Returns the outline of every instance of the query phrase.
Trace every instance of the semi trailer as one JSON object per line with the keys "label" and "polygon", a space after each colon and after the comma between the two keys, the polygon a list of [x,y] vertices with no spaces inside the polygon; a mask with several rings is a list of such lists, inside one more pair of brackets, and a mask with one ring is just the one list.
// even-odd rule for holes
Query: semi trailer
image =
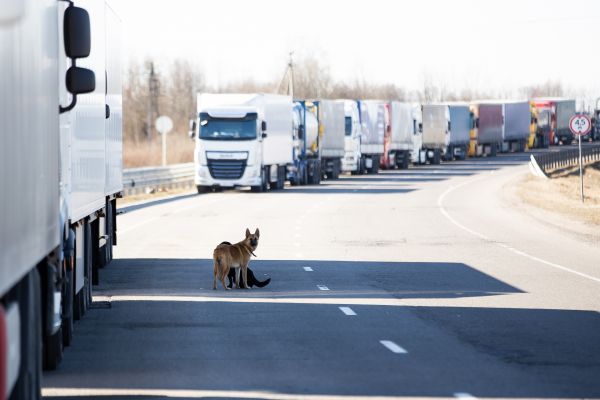
{"label": "semi trailer", "polygon": [[471,117],[469,156],[475,156],[479,157],[485,155],[496,156],[499,145],[502,143],[503,121],[503,104],[499,102],[483,102],[479,103],[474,103],[470,105]]}
{"label": "semi trailer", "polygon": [[292,112],[294,147],[293,148],[293,164],[290,164],[287,169],[287,178],[292,186],[311,184],[319,184],[321,179],[321,161],[319,157],[319,129],[318,112],[314,103],[303,101],[294,101]]}
{"label": "semi trailer", "polygon": [[338,102],[331,100],[319,100],[314,102],[317,107],[319,131],[319,147],[321,162],[321,176],[328,179],[338,179],[342,169],[342,159],[345,154],[345,115],[344,106]]}
{"label": "semi trailer", "polygon": [[288,96],[269,94],[222,94],[202,93],[197,96],[197,116],[190,124],[190,135],[195,142],[194,160],[195,166],[195,184],[200,194],[216,188],[250,187],[253,192],[284,189],[288,165],[293,164],[292,99]]}
{"label": "semi trailer", "polygon": [[0,239],[2,246],[0,257],[0,357],[0,398],[23,399],[40,399],[41,369],[55,369],[61,360],[64,347],[71,344],[74,320],[81,318],[92,302],[92,284],[98,283],[100,268],[112,259],[112,246],[116,244],[116,199],[122,190],[122,174],[120,20],[108,2],[87,0],[71,2],[40,0],[29,2],[13,2],[14,7],[0,7],[0,46],[3,60],[0,64],[0,134],[3,144],[0,150],[0,184],[2,188],[0,199]]}
{"label": "semi trailer", "polygon": [[468,105],[458,104],[429,104],[422,107],[423,129],[422,147],[428,161],[433,164],[439,164],[442,158],[447,161],[455,159],[465,159],[469,142],[470,114]]}
{"label": "semi trailer", "polygon": [[502,152],[522,152],[526,149],[530,134],[531,115],[530,104],[528,101],[516,101],[514,102],[505,102],[503,111],[504,115],[503,133]]}
{"label": "semi trailer", "polygon": [[338,179],[342,169],[342,161],[345,151],[345,128],[344,105],[336,101],[328,100],[295,100],[293,108],[293,124],[294,138],[293,165],[288,166],[288,179],[292,185],[317,184],[323,179]]}
{"label": "semi trailer", "polygon": [[413,157],[418,157],[418,150],[414,147],[416,127],[413,115],[413,108],[411,104],[394,101],[386,104],[389,117],[389,124],[386,124],[386,132],[384,149],[384,153],[381,164],[381,168],[398,168],[407,169]]}
{"label": "semi trailer", "polygon": [[363,101],[357,101],[361,126],[361,135],[360,144],[361,160],[360,162],[366,172],[370,174],[376,174],[379,169],[380,161],[384,152],[384,138],[386,121],[385,112],[386,114],[385,105],[383,102],[375,100],[367,100]]}

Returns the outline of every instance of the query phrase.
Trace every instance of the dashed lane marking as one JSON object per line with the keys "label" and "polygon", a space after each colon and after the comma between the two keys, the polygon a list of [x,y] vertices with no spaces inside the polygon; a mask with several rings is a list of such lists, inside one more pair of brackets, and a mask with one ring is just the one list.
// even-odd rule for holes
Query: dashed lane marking
{"label": "dashed lane marking", "polygon": [[331,290],[326,286],[322,285],[318,285],[316,286],[320,289],[318,290],[326,291]]}
{"label": "dashed lane marking", "polygon": [[353,316],[358,315],[349,307],[339,307],[339,308],[345,315],[349,316]]}
{"label": "dashed lane marking", "polygon": [[306,272],[313,272],[313,269],[310,267],[303,267]]}
{"label": "dashed lane marking", "polygon": [[394,353],[399,354],[407,354],[408,352],[403,348],[392,341],[386,340],[380,340],[380,343]]}

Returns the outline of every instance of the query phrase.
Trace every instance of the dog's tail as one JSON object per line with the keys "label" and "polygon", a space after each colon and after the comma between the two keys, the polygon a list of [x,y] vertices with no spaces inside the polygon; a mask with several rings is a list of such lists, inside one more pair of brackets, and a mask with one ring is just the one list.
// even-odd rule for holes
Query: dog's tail
{"label": "dog's tail", "polygon": [[256,286],[261,288],[269,284],[271,280],[271,278],[269,278],[263,281],[262,282],[257,280],[255,284]]}

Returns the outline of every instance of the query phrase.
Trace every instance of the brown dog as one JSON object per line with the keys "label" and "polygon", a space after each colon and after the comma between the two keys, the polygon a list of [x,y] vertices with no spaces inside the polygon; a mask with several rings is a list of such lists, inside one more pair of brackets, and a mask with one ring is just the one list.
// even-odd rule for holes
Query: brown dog
{"label": "brown dog", "polygon": [[249,289],[247,282],[247,271],[250,258],[254,254],[253,251],[257,248],[259,237],[259,230],[258,227],[253,235],[246,228],[245,239],[233,245],[222,243],[216,247],[213,253],[214,267],[214,276],[213,289],[216,289],[217,278],[220,280],[225,290],[229,290],[225,283],[225,279],[229,273],[231,268],[235,268],[235,280],[236,288],[240,288],[240,269],[242,274],[244,288]]}

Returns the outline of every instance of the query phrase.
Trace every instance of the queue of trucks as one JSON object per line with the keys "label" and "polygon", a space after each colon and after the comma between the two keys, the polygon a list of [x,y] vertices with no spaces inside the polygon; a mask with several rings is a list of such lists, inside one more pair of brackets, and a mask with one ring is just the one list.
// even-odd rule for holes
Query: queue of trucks
{"label": "queue of trucks", "polygon": [[196,184],[199,193],[221,188],[250,187],[255,191],[283,188],[287,180],[292,185],[319,184],[322,179],[337,179],[342,171],[354,174],[375,174],[381,169],[408,168],[410,164],[439,164],[443,161],[463,160],[467,157],[495,156],[499,152],[521,152],[527,149],[570,143],[574,137],[568,131],[568,119],[575,114],[575,101],[566,99],[535,99],[531,101],[479,101],[468,103],[451,102],[420,105],[396,101],[360,100],[294,99],[290,96],[270,94],[203,94],[198,95],[196,118],[191,121],[190,137],[195,140]]}
{"label": "queue of trucks", "polygon": [[112,260],[112,248],[116,243],[116,199],[122,191],[122,112],[120,20],[108,1],[77,0],[77,4],[52,0],[7,2],[0,10],[0,47],[3,53],[0,68],[0,185],[2,192],[0,199],[0,374],[0,399],[40,399],[41,369],[54,369],[61,360],[64,347],[71,344],[75,320],[80,319],[92,303],[92,286],[98,283],[99,269]]}

